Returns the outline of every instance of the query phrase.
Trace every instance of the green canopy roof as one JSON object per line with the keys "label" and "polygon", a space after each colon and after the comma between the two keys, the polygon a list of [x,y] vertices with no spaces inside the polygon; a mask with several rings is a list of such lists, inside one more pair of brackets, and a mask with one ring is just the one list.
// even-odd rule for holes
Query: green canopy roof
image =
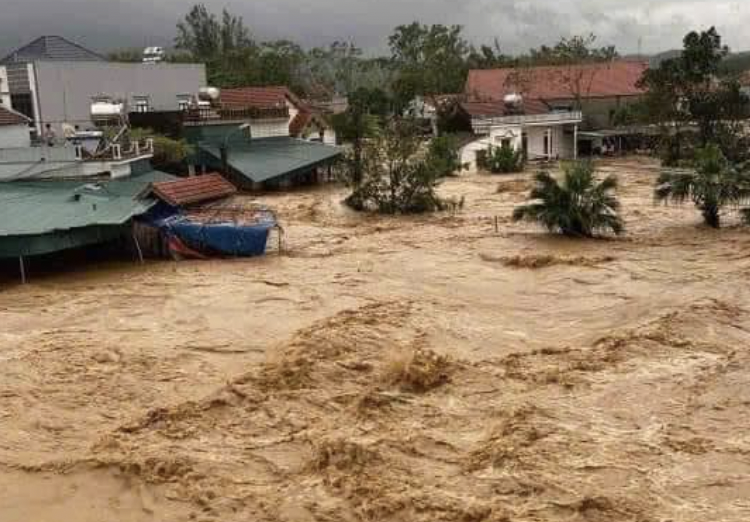
{"label": "green canopy roof", "polygon": [[113,233],[135,216],[145,213],[155,204],[155,200],[142,198],[151,182],[173,178],[155,170],[138,176],[119,180],[62,180],[14,182],[0,183],[0,257],[41,254],[105,240],[111,238]]}
{"label": "green canopy roof", "polygon": [[[230,142],[228,152],[228,162],[230,167],[250,180],[258,183],[282,176],[308,171],[323,163],[333,160],[342,154],[342,148],[286,137],[255,139],[244,143]],[[201,144],[200,148],[204,151],[220,161],[221,156],[220,147],[214,144]]]}
{"label": "green canopy roof", "polygon": [[152,182],[172,179],[167,175],[152,172],[134,178],[101,181],[93,180],[40,181],[30,182],[12,182],[0,183],[0,236],[31,235],[94,225],[120,225],[134,216],[145,212],[154,204],[154,200],[146,200],[138,198]]}

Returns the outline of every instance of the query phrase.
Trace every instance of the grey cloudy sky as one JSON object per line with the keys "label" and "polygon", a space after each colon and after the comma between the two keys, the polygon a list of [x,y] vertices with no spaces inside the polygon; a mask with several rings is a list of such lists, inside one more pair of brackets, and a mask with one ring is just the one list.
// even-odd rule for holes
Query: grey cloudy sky
{"label": "grey cloudy sky", "polygon": [[[517,51],[545,43],[553,43],[562,35],[596,33],[601,44],[615,44],[623,52],[634,52],[641,48],[645,53],[679,47],[682,36],[690,29],[716,25],[726,42],[735,50],[750,50],[750,31],[742,30],[750,26],[750,2],[746,0],[275,0],[205,0],[206,5],[218,11],[224,7],[245,18],[246,23],[258,38],[291,38],[305,45],[322,45],[337,39],[351,39],[365,49],[384,50],[387,36],[395,25],[415,20],[431,23],[457,23],[465,26],[467,37],[478,43],[498,37],[504,50]],[[0,18],[0,50],[9,50],[41,34],[58,34],[75,40],[96,50],[109,50],[122,46],[171,45],[176,21],[189,10],[193,2],[180,0],[3,0]]]}

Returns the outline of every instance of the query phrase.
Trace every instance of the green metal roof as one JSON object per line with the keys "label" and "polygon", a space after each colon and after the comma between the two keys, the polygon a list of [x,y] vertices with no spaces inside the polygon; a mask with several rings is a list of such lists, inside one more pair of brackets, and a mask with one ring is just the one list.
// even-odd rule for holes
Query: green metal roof
{"label": "green metal roof", "polygon": [[151,182],[172,179],[168,175],[153,171],[122,180],[83,180],[7,182],[0,184],[0,237],[39,235],[64,230],[93,226],[120,225],[137,215],[144,213],[154,204],[154,200],[140,198]]}
{"label": "green metal roof", "polygon": [[[241,143],[231,142],[228,149],[228,164],[235,170],[254,182],[258,183],[282,176],[307,171],[320,164],[334,159],[342,154],[342,148],[286,137],[256,139]],[[220,161],[221,155],[219,146],[214,144],[200,144],[201,149]]]}

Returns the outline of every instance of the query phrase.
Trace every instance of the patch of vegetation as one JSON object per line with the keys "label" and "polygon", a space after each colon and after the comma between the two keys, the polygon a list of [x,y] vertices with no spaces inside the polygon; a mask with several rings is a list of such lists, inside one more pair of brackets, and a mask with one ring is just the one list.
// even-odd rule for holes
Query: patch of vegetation
{"label": "patch of vegetation", "polygon": [[431,163],[431,167],[435,170],[437,176],[442,177],[453,176],[463,170],[464,166],[460,161],[460,153],[458,141],[455,136],[449,135],[444,135],[432,139],[429,144],[428,157]]}
{"label": "patch of vegetation", "polygon": [[619,236],[624,230],[624,224],[618,213],[620,204],[614,192],[617,187],[617,178],[612,175],[597,183],[593,164],[586,162],[578,162],[566,165],[562,183],[555,179],[549,172],[543,171],[536,174],[535,179],[536,185],[531,191],[529,197],[531,202],[515,209],[512,216],[514,221],[530,221],[539,223],[551,232],[577,237],[592,237],[599,233],[611,232]]}
{"label": "patch of vegetation", "polygon": [[435,158],[429,151],[425,153],[422,140],[417,124],[411,120],[389,119],[378,133],[364,143],[359,160],[361,170],[352,169],[345,173],[346,179],[353,190],[346,203],[356,210],[372,210],[388,214],[404,214],[430,212],[452,208],[452,205],[438,197],[436,190],[441,181],[445,166],[444,158]]}
{"label": "patch of vegetation", "polygon": [[721,213],[726,206],[737,206],[750,200],[750,177],[746,169],[731,164],[717,145],[712,144],[707,147],[698,150],[694,169],[676,170],[663,172],[658,179],[655,194],[655,200],[683,204],[690,199],[700,211],[706,224],[715,229],[721,227]]}
{"label": "patch of vegetation", "polygon": [[501,173],[514,173],[521,172],[524,167],[525,159],[522,151],[518,151],[508,146],[495,147],[491,145],[483,154],[479,154],[477,158],[477,163],[480,168],[484,169],[496,174]]}
{"label": "patch of vegetation", "polygon": [[143,140],[149,138],[153,140],[154,152],[151,162],[154,167],[158,169],[170,172],[181,173],[185,170],[183,165],[188,156],[192,154],[194,149],[186,140],[182,139],[177,140],[157,133],[150,129],[138,129],[130,129],[130,140]]}

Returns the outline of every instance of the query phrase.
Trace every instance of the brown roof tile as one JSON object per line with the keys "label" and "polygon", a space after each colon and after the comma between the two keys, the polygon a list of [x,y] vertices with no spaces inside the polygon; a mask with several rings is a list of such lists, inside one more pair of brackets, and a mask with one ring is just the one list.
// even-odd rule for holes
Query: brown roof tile
{"label": "brown roof tile", "polygon": [[201,202],[213,200],[230,196],[238,192],[235,187],[218,173],[212,173],[166,182],[154,183],[152,187],[153,193],[161,200],[173,206],[179,207]]}
{"label": "brown roof tile", "polygon": [[502,117],[514,114],[536,115],[550,113],[550,107],[541,100],[531,99],[524,99],[519,110],[513,111],[508,108],[503,101],[471,102],[463,102],[459,105],[471,118],[487,118]]}
{"label": "brown roof tile", "polygon": [[573,98],[575,89],[571,88],[571,77],[580,78],[580,92],[585,97],[630,96],[644,94],[637,86],[638,81],[648,66],[646,62],[621,60],[606,63],[569,66],[547,66],[526,68],[513,68],[482,70],[471,70],[468,76],[465,93],[472,101],[502,100],[506,94],[519,93],[531,98],[548,100]]}
{"label": "brown roof tile", "polygon": [[307,106],[285,86],[269,86],[267,87],[247,87],[227,89],[221,89],[221,104],[226,108],[234,108],[238,109],[255,108],[265,109],[286,106],[287,100],[300,110]]}

